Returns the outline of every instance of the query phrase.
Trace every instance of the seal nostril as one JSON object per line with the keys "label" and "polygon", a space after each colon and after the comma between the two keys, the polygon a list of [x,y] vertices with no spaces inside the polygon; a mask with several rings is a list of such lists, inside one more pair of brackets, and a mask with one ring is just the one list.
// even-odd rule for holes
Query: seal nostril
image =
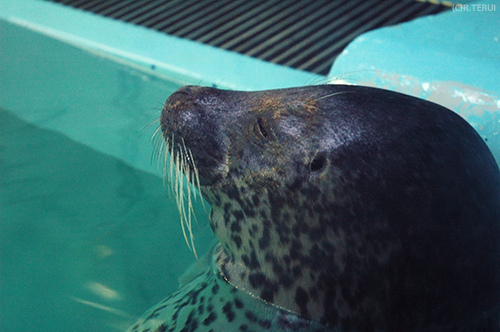
{"label": "seal nostril", "polygon": [[326,159],[323,157],[325,156],[316,156],[312,161],[309,166],[311,172],[316,172],[322,169],[324,166],[326,162]]}

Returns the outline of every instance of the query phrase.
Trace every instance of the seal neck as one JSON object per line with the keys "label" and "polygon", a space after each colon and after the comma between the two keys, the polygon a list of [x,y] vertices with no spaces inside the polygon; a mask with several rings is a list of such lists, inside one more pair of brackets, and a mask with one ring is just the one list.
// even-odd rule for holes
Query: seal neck
{"label": "seal neck", "polygon": [[220,242],[214,249],[214,252],[211,269],[214,276],[221,288],[228,287],[232,288],[231,292],[237,298],[244,302],[244,308],[251,308],[253,312],[259,313],[257,326],[260,330],[264,325],[269,326],[269,330],[276,331],[296,331],[300,332],[313,331],[337,331],[336,329],[326,326],[315,320],[303,317],[297,312],[287,309],[263,299],[250,289],[240,282],[233,282],[228,275],[230,269],[232,274],[238,271],[244,273],[244,266],[240,263],[234,263],[225,252]]}

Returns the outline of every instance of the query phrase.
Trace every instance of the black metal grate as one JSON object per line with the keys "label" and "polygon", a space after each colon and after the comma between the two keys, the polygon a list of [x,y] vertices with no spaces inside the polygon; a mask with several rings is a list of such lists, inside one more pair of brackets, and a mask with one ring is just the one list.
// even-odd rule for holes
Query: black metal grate
{"label": "black metal grate", "polygon": [[49,0],[109,17],[154,29],[172,35],[197,41],[283,65],[324,75],[328,73],[331,64],[349,42],[362,33],[377,28],[401,23],[422,16],[439,13],[450,8],[441,4],[410,0],[285,0],[278,1],[268,0],[160,0],[145,1],[129,0]]}

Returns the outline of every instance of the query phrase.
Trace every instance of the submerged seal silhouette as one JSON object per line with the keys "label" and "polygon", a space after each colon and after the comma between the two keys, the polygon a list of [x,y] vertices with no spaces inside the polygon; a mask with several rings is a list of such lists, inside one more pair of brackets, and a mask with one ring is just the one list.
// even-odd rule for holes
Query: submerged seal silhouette
{"label": "submerged seal silhouette", "polygon": [[211,205],[210,224],[220,242],[213,255],[213,264],[207,271],[146,313],[131,330],[179,331],[183,330],[244,331],[266,330],[285,331],[498,331],[500,292],[500,173],[494,158],[478,134],[459,116],[438,105],[394,92],[360,86],[324,85],[298,88],[251,92],[227,91],[211,88],[189,86],[181,88],[167,99],[161,117],[161,129],[174,154],[184,154],[183,169],[197,175],[202,194]]}

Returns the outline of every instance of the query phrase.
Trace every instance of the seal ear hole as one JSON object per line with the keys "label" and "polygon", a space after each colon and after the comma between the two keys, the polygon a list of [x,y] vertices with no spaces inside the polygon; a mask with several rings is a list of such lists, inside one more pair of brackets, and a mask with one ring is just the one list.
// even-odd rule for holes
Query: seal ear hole
{"label": "seal ear hole", "polygon": [[324,167],[326,163],[326,159],[324,156],[320,155],[321,156],[316,156],[312,161],[309,166],[310,171],[313,172],[317,172],[324,168]]}

